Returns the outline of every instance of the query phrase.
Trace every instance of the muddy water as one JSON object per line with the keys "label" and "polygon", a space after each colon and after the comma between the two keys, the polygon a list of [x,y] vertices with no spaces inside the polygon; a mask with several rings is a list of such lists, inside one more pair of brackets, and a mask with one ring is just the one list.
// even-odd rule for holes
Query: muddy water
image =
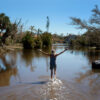
{"label": "muddy water", "polygon": [[[100,100],[100,71],[98,70],[93,70],[91,67],[91,62],[95,60],[96,59],[100,59],[100,51],[90,50],[86,49],[83,49],[79,50],[69,50],[65,52],[57,57],[57,79],[51,81],[50,78],[49,61],[49,57],[37,51],[31,50],[17,50],[13,52],[9,52],[4,54],[5,55],[0,56],[0,100]],[[55,45],[54,47],[56,51],[56,53],[58,53],[65,49],[65,46],[57,46]],[[44,51],[48,52],[51,50],[45,50]]]}

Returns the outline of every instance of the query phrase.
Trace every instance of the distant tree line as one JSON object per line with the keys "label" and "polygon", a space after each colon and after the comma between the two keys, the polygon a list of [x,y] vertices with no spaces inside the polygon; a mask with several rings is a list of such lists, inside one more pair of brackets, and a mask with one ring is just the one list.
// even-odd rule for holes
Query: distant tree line
{"label": "distant tree line", "polygon": [[56,34],[52,34],[53,43],[65,43],[65,36],[64,36],[62,32],[62,34],[58,34],[54,33]]}

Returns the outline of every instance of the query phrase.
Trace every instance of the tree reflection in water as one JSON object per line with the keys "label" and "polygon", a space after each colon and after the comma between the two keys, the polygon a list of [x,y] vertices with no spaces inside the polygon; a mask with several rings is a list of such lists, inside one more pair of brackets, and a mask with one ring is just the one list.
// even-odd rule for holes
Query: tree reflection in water
{"label": "tree reflection in water", "polygon": [[16,67],[16,57],[17,59],[16,54],[15,52],[13,53],[6,53],[6,54],[1,56],[0,58],[1,64],[0,62],[1,71],[7,70],[12,68]]}
{"label": "tree reflection in water", "polygon": [[3,72],[0,72],[0,86],[6,86],[10,85],[10,82],[11,76],[15,76],[16,77],[18,71],[17,68],[11,68],[13,69],[9,69]]}
{"label": "tree reflection in water", "polygon": [[100,50],[90,49],[86,48],[82,48],[80,49],[74,49],[70,50],[70,53],[77,55],[81,55],[80,54],[87,58],[88,62],[89,60],[90,66],[91,64],[94,60],[96,60],[100,59]]}
{"label": "tree reflection in water", "polygon": [[0,73],[0,86],[5,86],[10,84],[10,82],[11,76],[15,76],[15,78],[17,74],[16,61],[16,53],[7,53],[4,55],[0,56],[0,62],[1,60],[0,65],[0,70],[1,68]]}
{"label": "tree reflection in water", "polygon": [[[78,84],[80,83],[80,84],[84,86],[84,84],[86,85],[85,88],[85,89],[87,92],[88,93],[94,95],[100,92],[100,84],[97,83],[100,83],[100,70],[96,70],[92,69],[93,70],[90,69],[88,70],[84,73],[80,72],[79,74],[78,72],[78,75],[75,79]],[[86,84],[84,83],[88,83]],[[86,89],[86,87],[87,87],[87,88]]]}
{"label": "tree reflection in water", "polygon": [[37,50],[23,50],[21,57],[22,62],[25,62],[25,66],[28,67],[30,67],[30,70],[33,72],[36,67],[36,66],[33,65],[34,59],[39,59],[41,55],[40,54]]}

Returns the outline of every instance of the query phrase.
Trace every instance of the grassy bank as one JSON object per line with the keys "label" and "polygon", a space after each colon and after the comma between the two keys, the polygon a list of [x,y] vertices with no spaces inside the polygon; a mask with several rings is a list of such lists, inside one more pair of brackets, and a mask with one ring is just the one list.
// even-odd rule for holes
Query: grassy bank
{"label": "grassy bank", "polygon": [[23,46],[20,44],[15,44],[13,45],[12,45],[0,47],[0,55],[3,55],[4,53],[14,51],[16,49],[23,49]]}

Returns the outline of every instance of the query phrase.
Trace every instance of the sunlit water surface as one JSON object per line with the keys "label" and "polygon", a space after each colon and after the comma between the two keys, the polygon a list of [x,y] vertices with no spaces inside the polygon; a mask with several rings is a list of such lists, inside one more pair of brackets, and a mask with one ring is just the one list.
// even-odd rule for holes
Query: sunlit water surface
{"label": "sunlit water surface", "polygon": [[[0,100],[14,100],[15,97],[15,100],[55,100],[100,100],[100,75],[99,70],[93,70],[91,66],[92,61],[99,59],[100,59],[100,51],[84,49],[81,50],[68,50],[62,54],[57,57],[57,79],[51,81],[50,78],[49,59],[49,57],[45,55],[38,51],[30,50],[17,50],[13,52],[10,52],[6,53],[0,57],[0,96],[2,96]],[[56,53],[58,53],[65,49],[65,46],[54,46]],[[46,50],[47,53],[50,50]]]}

